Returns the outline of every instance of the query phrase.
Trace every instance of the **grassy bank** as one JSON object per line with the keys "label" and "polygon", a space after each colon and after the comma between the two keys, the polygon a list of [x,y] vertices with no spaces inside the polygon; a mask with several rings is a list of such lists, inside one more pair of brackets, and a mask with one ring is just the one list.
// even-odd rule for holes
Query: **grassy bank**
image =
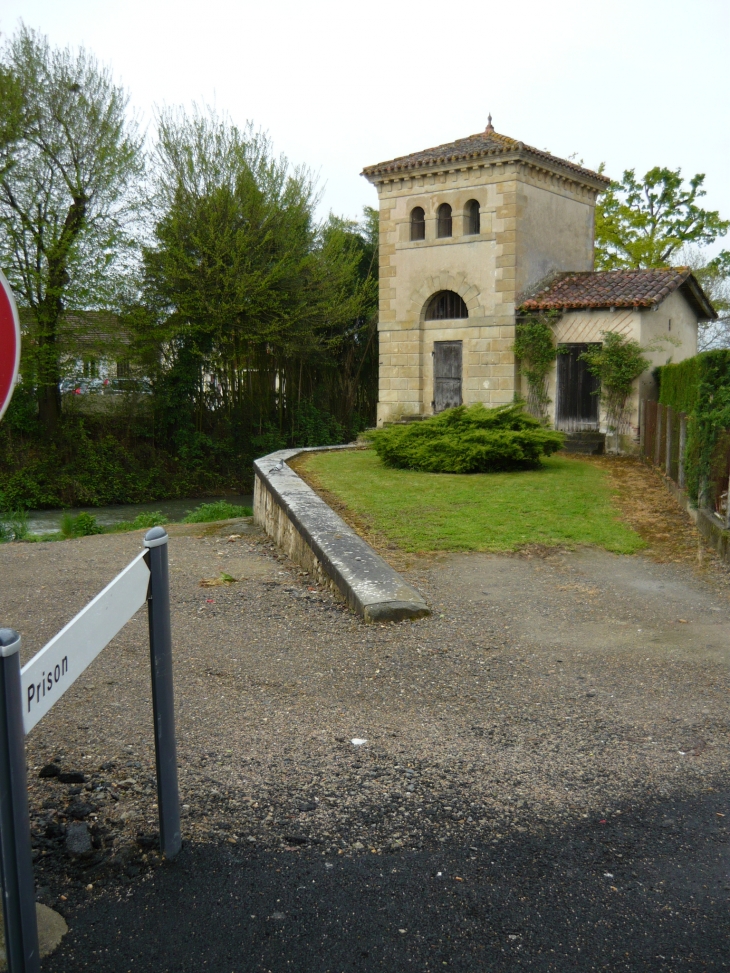
{"label": "grassy bank", "polygon": [[[0,514],[0,543],[15,541],[37,542],[44,541],[56,541],[101,534],[118,533],[150,528],[171,523],[160,511],[140,513],[134,520],[116,522],[110,526],[101,525],[93,515],[85,511],[74,516],[67,512],[62,515],[59,531],[36,535],[30,534],[27,514],[21,509],[8,514]],[[242,517],[252,516],[253,511],[251,507],[234,505],[226,501],[222,500],[209,503],[203,503],[185,515],[180,522],[186,524],[201,524]]]}
{"label": "grassy bank", "polygon": [[528,544],[561,545],[592,544],[620,554],[632,553],[645,546],[640,536],[620,519],[607,472],[590,464],[560,456],[544,460],[540,470],[512,473],[460,475],[420,473],[386,468],[372,450],[310,454],[299,465],[317,485],[336,496],[373,531],[407,551],[471,550],[484,551],[512,551]]}

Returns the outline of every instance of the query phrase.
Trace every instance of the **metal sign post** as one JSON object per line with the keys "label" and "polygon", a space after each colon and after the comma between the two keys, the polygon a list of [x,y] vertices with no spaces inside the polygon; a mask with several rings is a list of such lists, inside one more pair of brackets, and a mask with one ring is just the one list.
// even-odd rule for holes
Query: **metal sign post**
{"label": "metal sign post", "polygon": [[168,536],[163,527],[156,527],[147,532],[144,543],[148,551],[150,582],[148,609],[151,669],[160,835],[161,851],[169,858],[173,858],[181,849],[181,836],[174,715],[174,698],[172,672],[172,656],[168,558]]}
{"label": "metal sign post", "polygon": [[8,968],[11,973],[39,973],[40,962],[36,916],[28,801],[22,708],[19,652],[21,640],[20,635],[12,629],[0,629],[0,876],[2,881],[4,926]]}
{"label": "metal sign post", "polygon": [[168,534],[158,526],[146,533],[142,552],[21,669],[19,661],[20,635],[12,629],[0,629],[0,877],[2,882],[6,948],[9,973],[40,973],[28,804],[24,738],[146,601],[148,606],[151,671],[161,852],[168,858],[174,858],[181,848],[181,838],[174,713],[168,559]]}

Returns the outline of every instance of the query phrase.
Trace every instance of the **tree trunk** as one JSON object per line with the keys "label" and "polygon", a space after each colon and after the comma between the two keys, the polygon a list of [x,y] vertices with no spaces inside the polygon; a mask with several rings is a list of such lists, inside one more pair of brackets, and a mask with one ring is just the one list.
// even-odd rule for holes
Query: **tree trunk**
{"label": "tree trunk", "polygon": [[39,418],[47,433],[53,435],[57,430],[61,414],[61,398],[58,386],[46,385],[38,390]]}
{"label": "tree trunk", "polygon": [[38,308],[37,315],[38,326],[37,387],[37,397],[39,409],[39,418],[47,433],[51,435],[56,432],[61,416],[60,373],[59,357],[57,345],[58,324],[61,312],[61,302],[53,297],[49,289]]}
{"label": "tree trunk", "polygon": [[58,245],[48,255],[48,282],[45,294],[39,304],[37,313],[38,329],[38,399],[40,419],[49,435],[55,433],[61,416],[60,367],[58,344],[58,325],[64,308],[63,293],[69,282],[68,263],[71,249],[84,224],[87,201],[85,196],[75,198],[67,213]]}

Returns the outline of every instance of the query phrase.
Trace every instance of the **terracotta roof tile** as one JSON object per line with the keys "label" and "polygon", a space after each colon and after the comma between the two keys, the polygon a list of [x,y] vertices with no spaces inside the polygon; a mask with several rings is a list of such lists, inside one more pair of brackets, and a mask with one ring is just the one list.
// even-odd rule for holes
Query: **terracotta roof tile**
{"label": "terracotta roof tile", "polygon": [[603,185],[607,186],[610,181],[607,177],[597,173],[506,136],[487,130],[458,140],[366,167],[362,173],[365,177],[403,173],[412,170],[434,167],[442,167],[451,163],[461,163],[472,159],[477,160],[492,156],[516,155],[537,161],[554,168],[564,169],[587,178],[599,188]]}
{"label": "terracotta roof tile", "polygon": [[521,302],[520,307],[521,311],[603,308],[653,307],[660,303],[671,293],[682,286],[690,291],[688,295],[695,305],[701,318],[716,316],[711,304],[688,267],[597,272],[563,273],[552,277],[550,281]]}

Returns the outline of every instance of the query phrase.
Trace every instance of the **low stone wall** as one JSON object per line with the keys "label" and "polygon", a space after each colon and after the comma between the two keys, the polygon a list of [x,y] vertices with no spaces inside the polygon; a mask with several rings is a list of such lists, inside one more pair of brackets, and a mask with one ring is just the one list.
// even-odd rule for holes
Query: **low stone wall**
{"label": "low stone wall", "polygon": [[423,597],[396,572],[309,487],[287,464],[287,460],[309,450],[291,449],[278,451],[254,461],[254,519],[286,554],[292,560],[342,596],[349,606],[369,622],[396,621],[421,617],[431,613]]}
{"label": "low stone wall", "polygon": [[726,563],[730,563],[730,531],[726,529],[712,511],[706,510],[699,510],[691,506],[686,492],[678,487],[671,478],[665,477],[665,481],[670,492],[675,498],[679,504],[689,515],[696,525],[699,532],[711,547],[715,549]]}

